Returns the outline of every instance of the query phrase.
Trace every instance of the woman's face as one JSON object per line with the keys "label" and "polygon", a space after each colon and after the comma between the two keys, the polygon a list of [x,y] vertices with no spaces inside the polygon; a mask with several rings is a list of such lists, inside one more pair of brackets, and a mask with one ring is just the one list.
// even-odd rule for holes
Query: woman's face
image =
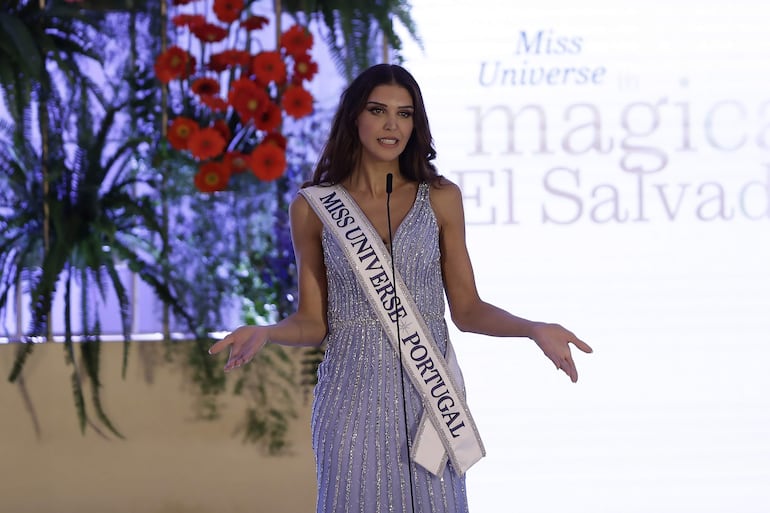
{"label": "woman's face", "polygon": [[414,105],[410,93],[404,87],[397,85],[380,85],[373,89],[362,112],[358,115],[357,122],[358,133],[362,146],[361,163],[390,162],[397,159],[404,149],[411,135],[413,128]]}

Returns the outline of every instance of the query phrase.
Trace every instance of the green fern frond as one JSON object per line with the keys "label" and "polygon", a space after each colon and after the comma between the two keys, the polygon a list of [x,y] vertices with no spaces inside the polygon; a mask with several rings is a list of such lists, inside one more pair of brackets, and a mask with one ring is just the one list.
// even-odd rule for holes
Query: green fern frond
{"label": "green fern frond", "polygon": [[123,338],[123,353],[121,369],[121,376],[125,379],[127,371],[131,334],[130,318],[131,306],[126,288],[123,284],[117,269],[114,265],[109,265],[104,268],[110,275],[113,289],[118,300]]}
{"label": "green fern frond", "polygon": [[83,434],[87,423],[87,414],[78,367],[74,354],[71,312],[71,274],[72,270],[68,269],[65,287],[65,306],[64,315],[65,331],[64,340],[65,362],[73,368],[71,375],[72,393],[80,429]]}
{"label": "green fern frond", "polygon": [[89,379],[91,390],[91,402],[97,417],[101,422],[105,426],[115,435],[120,438],[125,438],[117,429],[105,411],[102,404],[100,391],[101,387],[100,378],[100,351],[101,345],[99,324],[97,322],[91,329],[91,335],[84,341],[79,344],[81,358],[84,363],[83,366]]}
{"label": "green fern frond", "polygon": [[8,381],[13,383],[17,380],[25,364],[27,359],[34,349],[35,344],[32,341],[28,340],[24,343],[19,345],[17,348],[12,368],[9,374]]}

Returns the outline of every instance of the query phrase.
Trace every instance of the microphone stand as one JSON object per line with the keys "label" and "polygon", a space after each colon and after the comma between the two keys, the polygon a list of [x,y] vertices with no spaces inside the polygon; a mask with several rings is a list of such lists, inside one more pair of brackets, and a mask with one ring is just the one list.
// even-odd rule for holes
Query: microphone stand
{"label": "microphone stand", "polygon": [[[406,449],[409,479],[411,504],[411,512],[415,513],[414,487],[412,473],[412,464],[410,454],[411,445],[408,430],[407,417],[406,394],[404,379],[403,356],[401,349],[400,323],[397,316],[396,321],[396,327],[398,343],[399,364],[401,381],[402,401],[404,420],[404,431],[406,439]],[[388,173],[386,179],[386,189],[387,197],[386,204],[388,227],[388,235],[390,244],[391,260],[391,271],[393,282],[393,288],[396,305],[399,303],[396,287],[395,270],[395,254],[394,250],[390,206],[390,199],[393,187],[393,173]]]}

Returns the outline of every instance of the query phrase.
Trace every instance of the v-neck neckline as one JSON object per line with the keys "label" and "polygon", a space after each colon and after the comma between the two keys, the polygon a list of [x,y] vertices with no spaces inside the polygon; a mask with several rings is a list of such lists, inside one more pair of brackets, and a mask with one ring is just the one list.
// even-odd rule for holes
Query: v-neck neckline
{"label": "v-neck neckline", "polygon": [[369,217],[348,189],[346,189],[342,184],[338,184],[340,188],[361,213],[364,218],[373,232],[377,234],[381,241],[386,247],[390,251],[394,240],[396,240],[402,227],[413,214],[416,209],[421,192],[422,184],[418,182],[415,196],[411,206],[399,224],[392,232],[392,238],[389,244],[382,238]]}

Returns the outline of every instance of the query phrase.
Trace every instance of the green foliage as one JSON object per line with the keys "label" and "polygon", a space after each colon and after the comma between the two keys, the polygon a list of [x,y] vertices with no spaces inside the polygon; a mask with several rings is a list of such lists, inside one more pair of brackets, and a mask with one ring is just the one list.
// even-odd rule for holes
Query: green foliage
{"label": "green foliage", "polygon": [[[243,175],[231,191],[208,194],[194,192],[192,183],[193,165],[178,165],[167,190],[170,210],[170,250],[168,256],[172,278],[192,283],[184,298],[185,307],[206,329],[217,330],[234,322],[224,318],[221,313],[241,308],[241,316],[235,323],[262,324],[280,319],[292,311],[296,295],[296,271],[287,218],[288,202],[306,176],[306,167],[292,166],[285,177],[273,183],[258,182]],[[272,344],[266,348],[248,365],[231,375],[233,393],[246,398],[248,405],[238,429],[244,440],[275,454],[288,450],[286,435],[291,419],[296,417],[296,392],[299,388],[297,364],[298,352]],[[197,412],[201,418],[216,419],[219,415],[218,397],[224,392],[223,359],[215,359],[201,351],[188,356],[187,374],[201,391]],[[199,369],[201,357],[217,365],[213,375],[203,375]],[[295,143],[305,136],[298,132],[292,139]]]}
{"label": "green foliage", "polygon": [[[29,342],[45,336],[48,332],[52,302],[58,286],[65,282],[65,349],[68,363],[73,366],[73,390],[84,430],[86,416],[80,381],[85,378],[91,386],[93,405],[98,416],[111,431],[118,433],[107,420],[99,400],[99,318],[89,319],[89,312],[97,312],[96,299],[85,292],[94,287],[103,301],[108,293],[114,294],[119,304],[124,341],[130,340],[129,298],[120,276],[121,267],[130,267],[182,316],[188,317],[180,306],[175,293],[165,279],[163,267],[158,261],[158,251],[165,243],[163,230],[159,223],[152,178],[143,175],[133,164],[138,149],[149,141],[144,136],[126,137],[117,145],[110,142],[109,136],[114,133],[117,114],[124,108],[124,104],[108,105],[101,120],[92,120],[90,107],[81,102],[72,112],[63,111],[58,103],[48,102],[49,122],[59,124],[74,116],[77,136],[74,151],[67,153],[61,132],[49,130],[48,175],[40,173],[43,157],[29,144],[5,145],[7,157],[0,159],[0,173],[8,178],[8,193],[4,194],[3,208],[0,217],[0,260],[3,272],[0,282],[0,308],[4,308],[11,292],[22,283],[27,282],[33,300],[30,310]],[[71,284],[75,279],[83,292],[80,302],[82,328],[86,336],[80,348],[82,369],[75,359],[69,305],[75,300],[71,296]],[[35,344],[27,343],[21,346],[9,379],[15,381]],[[19,140],[26,130],[6,125],[12,139]],[[43,240],[49,240],[48,248],[43,247]],[[47,211],[51,223],[44,222]]]}
{"label": "green foliage", "polygon": [[411,38],[421,45],[416,25],[410,14],[411,7],[407,0],[380,0],[363,2],[359,0],[282,0],[284,9],[298,17],[309,17],[317,19],[323,33],[323,37],[338,70],[349,82],[362,71],[373,64],[383,61],[383,46],[385,42],[394,52],[390,62],[400,62],[399,52],[402,48],[402,41],[394,27],[393,20],[399,22]]}
{"label": "green foliage", "polygon": [[294,393],[297,389],[295,381],[296,371],[293,359],[286,348],[273,345],[264,349],[253,362],[247,365],[243,372],[238,376],[234,388],[236,395],[247,396],[250,405],[245,412],[244,417],[237,430],[245,442],[257,444],[265,449],[270,454],[279,454],[290,448],[286,440],[290,421],[298,416],[294,407],[296,398]]}
{"label": "green foliage", "polygon": [[[20,119],[24,110],[34,99],[44,103],[48,95],[63,96],[63,88],[74,86],[76,82],[84,82],[88,75],[82,72],[83,67],[100,63],[99,45],[102,41],[99,36],[100,17],[87,15],[82,11],[67,4],[59,5],[47,4],[41,8],[40,3],[34,0],[6,1],[0,15],[0,89],[6,101],[5,105],[13,119]],[[98,94],[98,88],[93,88],[91,92]]]}
{"label": "green foliage", "polygon": [[[64,285],[64,358],[72,368],[71,385],[82,431],[90,421],[82,383],[90,386],[90,404],[101,423],[117,436],[121,436],[107,416],[100,400],[99,348],[101,333],[97,304],[111,294],[118,300],[124,342],[124,373],[130,337],[129,298],[121,277],[121,269],[130,268],[190,326],[194,323],[178,301],[176,287],[166,279],[166,271],[159,257],[166,243],[164,227],[159,221],[157,184],[153,173],[140,165],[153,139],[126,129],[125,114],[131,104],[119,88],[112,91],[110,82],[97,86],[82,68],[100,70],[104,56],[95,50],[108,38],[104,21],[64,7],[39,9],[35,3],[20,2],[3,21],[3,27],[12,26],[21,35],[24,28],[36,38],[15,37],[14,44],[3,46],[10,58],[3,61],[3,87],[13,121],[0,125],[0,271],[0,314],[7,309],[9,299],[21,289],[30,291],[30,323],[8,379],[17,380],[36,342],[49,338],[52,330],[51,308],[58,288]],[[73,281],[83,290],[79,300],[82,343],[74,344],[71,306]],[[31,73],[12,53],[37,55],[45,65]]]}

